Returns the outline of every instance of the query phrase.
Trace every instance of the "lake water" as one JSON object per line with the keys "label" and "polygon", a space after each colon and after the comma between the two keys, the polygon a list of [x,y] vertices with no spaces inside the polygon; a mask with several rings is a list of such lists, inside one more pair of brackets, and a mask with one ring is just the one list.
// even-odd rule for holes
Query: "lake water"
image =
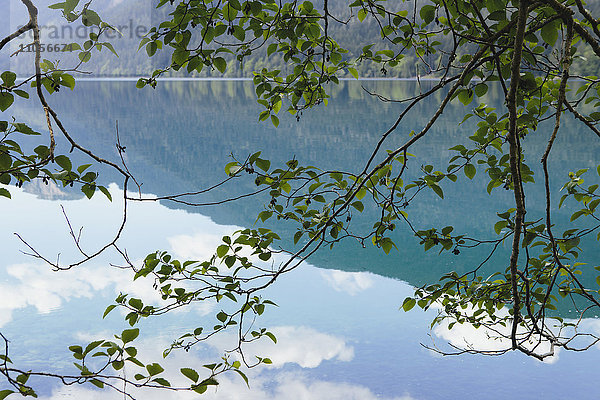
{"label": "lake water", "polygon": [[[397,310],[414,286],[435,281],[447,270],[468,271],[487,250],[464,251],[458,256],[425,253],[411,234],[398,229],[399,250],[386,256],[379,250],[345,242],[333,251],[322,251],[292,273],[284,276],[263,295],[280,305],[267,311],[260,321],[277,335],[277,345],[261,342],[247,351],[272,358],[274,365],[249,371],[250,390],[236,374],[222,377],[217,391],[211,390],[201,398],[236,399],[453,399],[474,395],[481,399],[597,398],[596,378],[600,352],[597,346],[583,353],[560,352],[544,364],[518,353],[497,357],[474,356],[442,357],[424,348],[420,343],[448,348],[447,343],[494,348],[482,332],[468,327],[428,329],[435,312]],[[294,157],[304,164],[356,171],[403,106],[396,103],[381,103],[367,94],[360,86],[397,98],[419,90],[414,82],[341,82],[328,106],[304,113],[300,120],[282,115],[279,129],[257,121],[259,107],[255,104],[251,82],[235,81],[161,82],[156,90],[136,90],[133,82],[79,82],[74,92],[60,93],[50,98],[71,134],[106,158],[117,159],[114,143],[116,120],[131,172],[143,183],[142,192],[159,195],[202,188],[225,178],[223,169],[231,152],[240,157],[261,149],[264,157],[281,162]],[[119,258],[113,253],[70,271],[57,273],[20,251],[27,250],[12,233],[17,232],[43,254],[67,262],[76,258],[61,206],[75,227],[83,226],[83,246],[92,250],[115,233],[121,213],[119,201],[109,202],[99,195],[88,201],[75,192],[32,186],[19,190],[12,188],[13,200],[0,199],[2,214],[0,280],[0,329],[11,341],[11,357],[20,368],[76,373],[67,346],[107,337],[128,327],[116,311],[102,321],[103,311],[121,291],[156,300],[150,282],[132,281],[129,273],[109,266]],[[132,204],[122,242],[132,260],[140,260],[153,250],[167,250],[181,259],[208,259],[223,235],[253,224],[263,199],[253,199],[225,206],[190,209],[167,203]],[[510,193],[497,189],[490,195],[485,194],[485,181],[479,172],[467,199],[464,194],[464,176],[454,185],[444,185],[445,201],[427,193],[407,210],[415,224],[423,228],[450,225],[478,236],[493,238],[494,213],[510,207]],[[225,336],[185,353],[174,353],[162,362],[160,354],[179,334],[214,316],[219,306],[207,304],[141,323],[140,347],[143,361],[160,361],[175,378],[181,366],[196,368],[217,358],[232,338]],[[469,125],[456,126],[466,109],[456,104],[446,111],[439,127],[413,149],[416,159],[407,173],[418,177],[420,164],[429,163],[441,168],[450,155],[448,147],[468,141]],[[559,140],[566,145],[552,154],[554,185],[559,188],[569,170],[593,167],[600,157],[594,136],[567,120]],[[49,379],[37,382],[42,399],[117,399],[123,396],[89,387],[64,387]],[[414,110],[388,146],[402,142],[432,114],[436,102],[431,101]],[[43,129],[43,116],[35,106],[22,101],[11,108],[15,117]],[[238,181],[201,199],[211,201],[252,189],[253,182]],[[187,394],[156,391],[140,394],[139,399],[184,399],[201,397]],[[544,212],[540,192],[528,191],[529,216]],[[540,129],[540,137],[527,144],[535,154],[542,154],[548,130]],[[585,327],[600,334],[600,320],[584,320]],[[598,244],[583,260],[598,261]],[[108,184],[117,178],[104,170],[100,179]],[[503,262],[508,251],[508,244],[492,262]],[[283,235],[293,233],[293,226],[278,226]],[[112,184],[113,197],[119,198],[119,185]],[[569,215],[559,214],[556,222],[564,221]],[[539,172],[536,159],[531,161],[532,168]],[[567,308],[559,310],[568,318],[571,314]],[[373,213],[366,209],[364,221]]]}

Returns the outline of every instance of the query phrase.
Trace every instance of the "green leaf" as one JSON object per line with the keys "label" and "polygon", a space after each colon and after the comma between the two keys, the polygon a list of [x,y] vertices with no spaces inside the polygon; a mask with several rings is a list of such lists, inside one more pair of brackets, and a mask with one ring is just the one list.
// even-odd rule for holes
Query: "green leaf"
{"label": "green leaf", "polygon": [[15,89],[14,91],[13,89],[13,93],[23,98],[28,99],[29,97],[29,96],[28,92],[19,89]]}
{"label": "green leaf", "polygon": [[5,86],[13,86],[17,77],[17,74],[11,71],[4,71],[0,76],[3,81]]}
{"label": "green leaf", "polygon": [[495,233],[499,235],[501,233],[502,229],[506,227],[508,223],[506,222],[508,221],[498,221],[494,226]]}
{"label": "green leaf", "polygon": [[404,301],[402,305],[402,309],[406,312],[410,311],[415,305],[416,304],[416,300],[414,298],[408,297],[404,300]]}
{"label": "green leaf", "polygon": [[150,375],[150,376],[154,376],[164,372],[164,368],[160,365],[157,363],[154,363],[146,365],[146,369]]}
{"label": "green leaf", "polygon": [[4,197],[11,198],[11,194],[10,193],[7,189],[1,188],[0,189],[0,196]]}
{"label": "green leaf", "polygon": [[235,174],[241,170],[242,170],[242,168],[237,161],[236,161],[228,163],[225,167],[225,170],[226,174],[230,176]]}
{"label": "green leaf", "polygon": [[473,179],[476,174],[476,167],[472,164],[469,163],[464,166],[464,172],[466,176],[470,179]]}
{"label": "green leaf", "polygon": [[266,111],[262,111],[259,115],[259,120],[262,121],[266,120],[269,116],[269,111],[265,110]]}
{"label": "green leaf", "polygon": [[454,227],[452,226],[447,226],[442,229],[442,235],[450,235],[450,234],[454,229]]}
{"label": "green leaf", "polygon": [[433,247],[436,243],[437,242],[433,242],[435,241],[431,239],[427,239],[424,244],[424,250],[427,251]]}
{"label": "green leaf", "polygon": [[335,65],[339,64],[342,60],[342,56],[341,54],[337,52],[333,52],[332,54],[331,52],[330,58],[331,62]]}
{"label": "green leaf", "polygon": [[8,363],[12,363],[12,360],[8,357],[6,355],[0,354],[0,360],[2,361],[6,361]]}
{"label": "green leaf", "polygon": [[578,211],[574,213],[573,213],[570,219],[571,222],[577,219],[583,215],[587,213],[587,210],[583,209]]}
{"label": "green leaf", "polygon": [[91,351],[103,343],[105,342],[102,340],[97,340],[99,341],[94,341],[88,344],[85,349],[83,353],[86,354],[90,353]]}
{"label": "green leaf", "polygon": [[91,53],[88,51],[83,52],[79,53],[78,58],[79,56],[80,61],[84,62],[84,63],[89,61],[91,58]]}
{"label": "green leaf", "polygon": [[173,53],[172,57],[172,61],[176,64],[178,65],[182,65],[187,61],[189,56],[189,52],[186,50],[180,49],[176,49]]}
{"label": "green leaf", "polygon": [[215,57],[213,61],[213,65],[222,73],[224,73],[227,67],[227,63],[225,59],[221,57]]}
{"label": "green leaf", "polygon": [[0,111],[4,112],[6,110],[13,104],[14,100],[14,98],[13,94],[5,92],[0,92]]}
{"label": "green leaf", "polygon": [[2,400],[4,399],[11,394],[16,392],[9,390],[1,390],[0,393],[0,400]]}
{"label": "green leaf", "polygon": [[112,201],[112,197],[110,193],[106,187],[102,186],[98,186],[97,188],[107,197],[109,201]]}
{"label": "green leaf", "polygon": [[143,306],[143,302],[139,299],[137,298],[131,298],[128,303],[134,308],[138,310],[141,310]]}
{"label": "green leaf", "polygon": [[163,378],[159,378],[161,377],[151,380],[163,386],[170,387],[172,387],[171,386],[170,382]]}
{"label": "green leaf", "polygon": [[88,381],[97,387],[102,389],[103,387],[104,389],[104,383],[96,379],[90,379],[92,380]]}
{"label": "green leaf", "polygon": [[82,173],[91,166],[93,165],[91,164],[83,164],[78,167],[77,168],[78,173]]}
{"label": "green leaf", "polygon": [[467,89],[462,89],[464,90],[459,91],[458,96],[459,101],[464,105],[466,106],[466,105],[470,104],[473,99],[473,92]]}
{"label": "green leaf", "polygon": [[158,48],[158,46],[156,42],[152,41],[153,42],[149,42],[146,46],[146,51],[148,56],[151,57],[155,54]]}
{"label": "green leaf", "polygon": [[74,10],[77,6],[79,2],[79,0],[66,0],[64,4],[64,9],[66,14],[67,13],[74,11]]}
{"label": "green leaf", "polygon": [[201,385],[196,387],[193,389],[196,393],[202,394],[206,392],[208,387],[205,385]]}
{"label": "green leaf", "polygon": [[435,16],[436,7],[432,5],[424,5],[421,9],[419,15],[420,13],[420,16],[426,24],[428,24],[434,20]]}
{"label": "green leaf", "polygon": [[277,340],[274,334],[270,332],[266,332],[265,335],[269,337],[276,345],[277,341]]}
{"label": "green leaf", "polygon": [[556,42],[558,38],[558,30],[556,25],[552,22],[545,24],[542,28],[540,33],[541,33],[542,38],[548,45],[553,46]]}
{"label": "green leaf", "polygon": [[23,385],[28,381],[29,377],[29,375],[25,373],[24,373],[17,376],[16,381],[22,384]]}
{"label": "green leaf", "polygon": [[67,171],[71,171],[72,169],[72,164],[70,160],[67,156],[61,155],[55,157],[55,162],[62,168]]}
{"label": "green leaf", "polygon": [[528,246],[534,240],[537,235],[534,232],[528,231],[524,234],[524,237],[522,241],[522,247],[524,248]]}
{"label": "green leaf", "polygon": [[8,154],[4,152],[0,152],[0,171],[9,169],[12,165],[12,157]]}
{"label": "green leaf", "polygon": [[[27,135],[42,135],[39,133],[34,131],[27,125],[23,123],[14,123],[13,125],[17,131]],[[45,153],[49,155],[49,150]],[[37,148],[33,150],[37,152]]]}
{"label": "green leaf", "polygon": [[66,5],[66,2],[60,2],[62,3],[57,3],[49,5],[48,8],[53,9],[64,9]]}
{"label": "green leaf", "polygon": [[82,14],[82,23],[86,26],[90,26],[94,25],[99,26],[102,21],[99,16],[95,11],[86,8]]}
{"label": "green leaf", "polygon": [[483,83],[478,83],[474,88],[474,92],[478,97],[482,97],[483,96],[487,93],[488,89],[488,88],[487,84]]}
{"label": "green leaf", "polygon": [[348,70],[352,76],[356,79],[360,78],[359,77],[357,70],[354,68],[348,68]]}
{"label": "green leaf", "polygon": [[278,127],[279,123],[279,120],[277,116],[275,115],[271,115],[271,119],[272,123],[274,126],[274,127]]}
{"label": "green leaf", "polygon": [[219,245],[216,252],[219,258],[223,258],[227,253],[229,250],[229,246],[225,245]]}
{"label": "green leaf", "polygon": [[287,193],[290,193],[292,188],[290,184],[286,182],[285,182],[280,185],[281,189]]}
{"label": "green leaf", "polygon": [[181,368],[180,370],[182,374],[191,380],[195,383],[197,382],[199,378],[199,374],[193,369],[189,368]]}
{"label": "green leaf", "polygon": [[488,184],[486,190],[489,193],[487,194],[491,194],[491,191],[496,187],[500,186],[502,183],[498,180],[491,180]]}
{"label": "green leaf", "polygon": [[118,57],[118,55],[112,44],[108,42],[106,42],[102,44],[102,45],[110,50],[114,55]]}
{"label": "green leaf", "polygon": [[238,373],[242,378],[245,382],[249,389],[249,381],[246,375],[241,371],[237,369],[234,369],[234,371]]}
{"label": "green leaf", "polygon": [[386,238],[381,239],[379,243],[386,254],[389,254],[393,247],[395,247],[395,245],[393,241],[389,238],[385,237]]}
{"label": "green leaf", "polygon": [[258,315],[262,315],[264,311],[265,307],[265,305],[263,304],[257,304],[255,307],[256,312]]}
{"label": "green leaf", "polygon": [[228,316],[227,314],[221,311],[221,312],[218,313],[216,317],[220,322],[225,322],[227,320]]}
{"label": "green leaf", "polygon": [[366,18],[367,14],[366,10],[364,8],[360,8],[357,14],[358,19],[359,19],[360,23],[361,22]]}
{"label": "green leaf", "polygon": [[127,329],[122,332],[121,336],[122,342],[126,343],[130,342],[136,339],[139,335],[139,331],[138,327],[133,329]]}
{"label": "green leaf", "polygon": [[356,201],[351,204],[352,208],[353,207],[360,212],[363,212],[364,208],[364,206],[362,202],[360,201]]}
{"label": "green leaf", "polygon": [[430,187],[439,197],[443,199],[444,197],[443,190],[438,185],[432,184]]}
{"label": "green leaf", "polygon": [[270,166],[270,162],[271,161],[258,158],[255,162],[256,166],[266,172],[269,170]]}
{"label": "green leaf", "polygon": [[224,5],[222,9],[223,13],[223,17],[228,21],[233,21],[239,12],[231,5],[231,2],[228,2],[228,3]]}
{"label": "green leaf", "polygon": [[95,193],[96,186],[95,185],[91,185],[87,184],[81,187],[81,191],[85,194],[88,199],[91,199]]}
{"label": "green leaf", "polygon": [[112,362],[112,367],[117,371],[123,368],[125,362],[118,360]]}
{"label": "green leaf", "polygon": [[128,347],[124,349],[128,355],[132,357],[135,357],[137,355],[138,351],[135,347]]}
{"label": "green leaf", "polygon": [[75,85],[75,80],[72,75],[67,74],[63,74],[61,77],[61,84],[64,86],[68,87],[72,90],[74,89]]}
{"label": "green leaf", "polygon": [[364,198],[367,192],[365,188],[364,187],[360,187],[362,188],[356,193],[356,199],[360,200]]}

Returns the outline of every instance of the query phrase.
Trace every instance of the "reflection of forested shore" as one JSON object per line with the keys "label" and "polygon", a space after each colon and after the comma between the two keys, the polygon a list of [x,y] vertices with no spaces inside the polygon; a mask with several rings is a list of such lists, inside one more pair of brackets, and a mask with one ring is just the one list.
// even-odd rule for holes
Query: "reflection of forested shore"
{"label": "reflection of forested shore", "polygon": [[[79,82],[74,92],[61,92],[50,97],[71,133],[84,145],[95,149],[101,156],[116,160],[114,122],[118,120],[121,143],[127,147],[126,155],[129,168],[143,184],[144,193],[165,194],[202,189],[225,178],[224,167],[232,153],[241,158],[258,150],[275,164],[295,157],[304,165],[314,165],[327,169],[336,168],[355,172],[360,170],[381,134],[391,125],[404,105],[381,102],[370,96],[363,88],[391,98],[405,98],[419,92],[418,82],[384,81],[345,81],[331,87],[332,97],[327,107],[318,107],[305,113],[299,120],[282,112],[280,126],[276,130],[268,123],[259,123],[257,116],[260,109],[256,103],[252,81],[161,81],[156,89],[136,89],[134,82]],[[467,271],[485,257],[490,249],[486,247],[463,251],[458,257],[448,253],[440,256],[434,250],[425,253],[406,226],[401,225],[397,231],[399,251],[387,256],[370,245],[365,249],[351,240],[341,244],[335,250],[317,253],[310,261],[317,266],[352,271],[366,270],[407,281],[414,285],[437,280],[447,270]],[[497,218],[495,214],[511,207],[512,193],[499,188],[487,195],[485,175],[481,169],[473,181],[469,181],[460,173],[458,183],[443,182],[444,200],[428,192],[406,210],[418,228],[455,226],[455,231],[482,238],[496,238],[492,228]],[[448,149],[458,143],[468,144],[473,125],[456,125],[468,110],[458,102],[449,106],[436,127],[410,151],[417,156],[409,162],[405,182],[421,174],[420,165],[431,164],[442,171],[452,154]],[[569,171],[590,167],[600,158],[600,149],[589,144],[592,137],[578,122],[567,118],[551,156],[554,162],[552,190],[559,190]],[[227,205],[185,209],[211,216],[217,223],[252,226],[266,198],[252,198]],[[394,134],[385,148],[392,148],[407,139],[411,130],[419,130],[434,112],[440,99],[436,98],[415,108]],[[198,201],[213,201],[256,189],[252,179],[241,178],[206,195]],[[528,162],[540,180],[539,159],[550,131],[542,127],[524,142],[534,156]],[[532,191],[532,185],[526,185],[528,217],[533,220],[543,216],[544,208],[541,191]],[[21,102],[14,112],[17,120],[31,120],[34,105]],[[378,210],[367,208],[357,222],[369,229]],[[284,238],[293,236],[293,225],[277,226]],[[106,171],[100,176],[105,182],[118,179]],[[495,88],[490,88],[488,103],[495,105]],[[554,219],[559,224],[569,218],[565,211]],[[165,203],[169,207],[184,208],[178,204]],[[583,258],[593,261],[590,253]]]}

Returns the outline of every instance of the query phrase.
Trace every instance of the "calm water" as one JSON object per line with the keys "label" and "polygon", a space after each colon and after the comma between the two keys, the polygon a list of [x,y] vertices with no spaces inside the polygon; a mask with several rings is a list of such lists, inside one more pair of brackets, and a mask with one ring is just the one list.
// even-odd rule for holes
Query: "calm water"
{"label": "calm water", "polygon": [[[398,232],[399,251],[386,256],[375,249],[363,249],[349,242],[334,252],[322,252],[269,289],[265,295],[280,305],[266,313],[261,322],[278,336],[278,345],[259,344],[247,351],[272,358],[272,367],[250,371],[250,389],[236,376],[224,377],[218,390],[203,398],[236,399],[456,399],[473,392],[483,399],[511,398],[596,398],[595,377],[600,355],[597,348],[578,354],[562,352],[545,364],[514,353],[496,359],[482,356],[441,357],[423,348],[420,343],[490,346],[482,332],[468,328],[428,330],[433,313],[397,311],[414,285],[436,280],[445,270],[467,271],[486,249],[445,256],[425,253],[409,233]],[[114,148],[116,119],[132,172],[143,182],[143,193],[162,194],[203,187],[222,179],[230,152],[242,157],[260,149],[265,157],[281,161],[296,157],[301,163],[358,170],[380,134],[391,124],[402,106],[391,102],[383,104],[367,96],[358,82],[347,82],[338,87],[329,106],[304,114],[298,123],[293,117],[283,118],[278,130],[258,121],[250,82],[164,82],[155,90],[136,90],[133,82],[80,82],[74,92],[51,97],[73,135],[106,157],[116,158]],[[126,328],[121,315],[115,312],[103,321],[102,312],[120,291],[156,300],[150,284],[132,283],[128,274],[108,266],[119,259],[113,254],[67,273],[52,273],[46,266],[19,252],[25,248],[12,234],[16,231],[42,252],[67,262],[75,257],[60,205],[75,226],[84,226],[84,245],[91,249],[114,233],[120,214],[120,204],[96,197],[89,202],[72,193],[42,191],[32,186],[25,191],[13,190],[13,200],[0,199],[3,227],[1,233],[0,328],[11,340],[11,358],[24,368],[74,372],[67,346],[109,336]],[[258,199],[226,207],[187,209],[171,204],[133,204],[123,242],[131,257],[138,260],[156,249],[165,249],[182,258],[208,259],[222,235],[253,223],[261,207]],[[418,227],[453,225],[482,237],[495,237],[492,228],[496,212],[509,208],[510,193],[498,189],[489,197],[479,173],[474,185],[481,190],[465,199],[462,178],[457,185],[444,186],[445,202],[429,194],[408,210]],[[429,163],[441,167],[451,154],[444,149],[467,140],[469,125],[456,126],[465,111],[461,105],[449,108],[436,131],[412,151],[417,157],[407,172],[418,177],[420,164]],[[185,312],[142,323],[144,361],[159,361],[161,352],[178,334],[219,310],[213,305],[202,305]],[[560,138],[569,147],[555,153],[554,187],[560,187],[567,171],[593,166],[600,156],[593,137],[568,120]],[[165,361],[176,377],[181,366],[197,367],[216,358],[232,338],[225,336],[186,354],[175,353]],[[64,388],[50,381],[41,381],[43,398],[111,399],[123,397],[85,387]],[[402,141],[433,112],[433,101],[413,111],[389,146]],[[418,90],[413,82],[363,82],[369,89],[400,97]],[[252,188],[253,182],[239,181],[202,199],[214,200]],[[16,105],[15,117],[42,124],[42,116],[34,106],[23,103]],[[529,216],[543,212],[540,194],[528,191]],[[181,394],[150,392],[139,397],[145,399],[196,398]],[[542,155],[544,136],[528,144],[535,153]],[[588,320],[583,323],[600,334],[600,321]],[[584,256],[593,263],[599,256],[597,249]],[[115,179],[107,170],[101,176],[107,184]],[[281,232],[292,232],[293,227],[279,226]],[[115,198],[119,187],[111,185]],[[569,309],[560,310],[568,318]]]}

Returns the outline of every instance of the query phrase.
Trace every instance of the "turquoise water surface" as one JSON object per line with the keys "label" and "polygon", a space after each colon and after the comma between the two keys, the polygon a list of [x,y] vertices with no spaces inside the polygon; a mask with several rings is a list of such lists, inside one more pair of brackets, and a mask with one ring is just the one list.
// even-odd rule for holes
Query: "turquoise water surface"
{"label": "turquoise water surface", "polygon": [[[488,341],[484,332],[467,327],[450,330],[428,327],[436,311],[402,313],[398,308],[416,285],[435,281],[448,270],[469,271],[490,249],[465,250],[458,256],[424,252],[407,228],[397,233],[398,250],[387,256],[380,250],[347,241],[332,251],[322,251],[269,288],[264,295],[280,306],[267,311],[259,322],[277,334],[277,345],[260,342],[247,351],[272,358],[274,365],[249,371],[250,389],[236,374],[223,377],[216,392],[210,390],[203,398],[234,399],[457,399],[470,392],[483,399],[596,398],[595,380],[600,354],[596,346],[583,353],[561,352],[543,363],[516,353],[498,357],[467,355],[445,358],[423,347],[421,343],[448,349],[447,343],[493,349],[500,344]],[[327,107],[304,113],[298,122],[293,116],[282,116],[279,129],[258,121],[259,106],[255,104],[251,81],[162,81],[155,91],[135,89],[135,82],[81,81],[73,93],[60,93],[50,98],[72,135],[104,157],[116,160],[115,121],[119,126],[120,141],[126,146],[127,165],[141,183],[143,194],[162,195],[206,187],[226,177],[223,168],[232,153],[241,157],[259,150],[274,163],[296,158],[303,164],[359,171],[381,133],[391,125],[403,104],[377,102],[361,86],[398,98],[419,91],[415,82],[362,81],[340,83]],[[75,192],[32,185],[21,190],[12,188],[13,200],[1,199],[3,227],[1,232],[0,329],[11,341],[11,359],[24,369],[75,373],[67,346],[110,336],[127,327],[117,311],[102,321],[102,312],[120,292],[129,292],[151,301],[158,299],[149,282],[132,282],[128,272],[109,266],[120,259],[112,253],[71,271],[56,273],[38,260],[20,252],[27,249],[12,233],[17,232],[41,253],[67,261],[77,258],[61,206],[74,226],[83,226],[82,242],[89,250],[110,239],[119,225],[121,202],[109,202],[99,195],[88,201]],[[132,203],[122,243],[132,260],[138,261],[153,250],[167,250],[183,259],[209,259],[222,235],[253,225],[264,199],[254,198],[224,206],[193,208],[167,203]],[[428,192],[407,209],[413,223],[422,228],[451,225],[479,237],[494,238],[495,213],[510,207],[511,193],[498,189],[488,196],[480,173],[468,187],[463,176],[456,184],[444,186],[445,201]],[[180,366],[199,366],[214,360],[232,343],[227,334],[189,352],[174,353],[162,362],[161,351],[182,332],[213,316],[219,306],[207,304],[141,323],[140,350],[145,362],[160,361],[176,383]],[[422,163],[442,168],[452,154],[445,149],[468,140],[470,125],[457,125],[466,111],[462,104],[449,107],[438,127],[412,150],[416,160],[409,165],[408,176],[418,177]],[[553,160],[555,189],[560,188],[569,170],[593,167],[600,158],[593,136],[571,121],[566,121]],[[64,387],[49,379],[38,382],[43,399],[117,399],[123,396],[86,387]],[[390,148],[406,139],[410,131],[419,128],[436,109],[434,100],[415,109],[388,144]],[[206,203],[253,189],[254,182],[241,179],[201,198]],[[35,104],[20,103],[11,108],[17,120],[27,120],[42,130],[43,118]],[[542,192],[528,191],[528,216],[543,213]],[[188,399],[202,396],[170,392],[141,393],[140,399]],[[533,154],[542,154],[548,132],[540,128],[539,137],[526,144]],[[110,171],[101,171],[101,180],[109,185],[115,199],[119,199],[119,183]],[[600,321],[591,318],[582,322],[585,328],[600,334]],[[508,245],[491,262],[491,270],[506,260]],[[591,263],[598,259],[598,243],[582,257]],[[288,246],[293,226],[277,226]],[[358,222],[366,224],[377,210],[367,210]],[[568,318],[573,315],[567,307],[558,311]],[[569,218],[566,213],[557,215],[557,224]],[[539,173],[537,160],[531,160],[532,169]]]}

